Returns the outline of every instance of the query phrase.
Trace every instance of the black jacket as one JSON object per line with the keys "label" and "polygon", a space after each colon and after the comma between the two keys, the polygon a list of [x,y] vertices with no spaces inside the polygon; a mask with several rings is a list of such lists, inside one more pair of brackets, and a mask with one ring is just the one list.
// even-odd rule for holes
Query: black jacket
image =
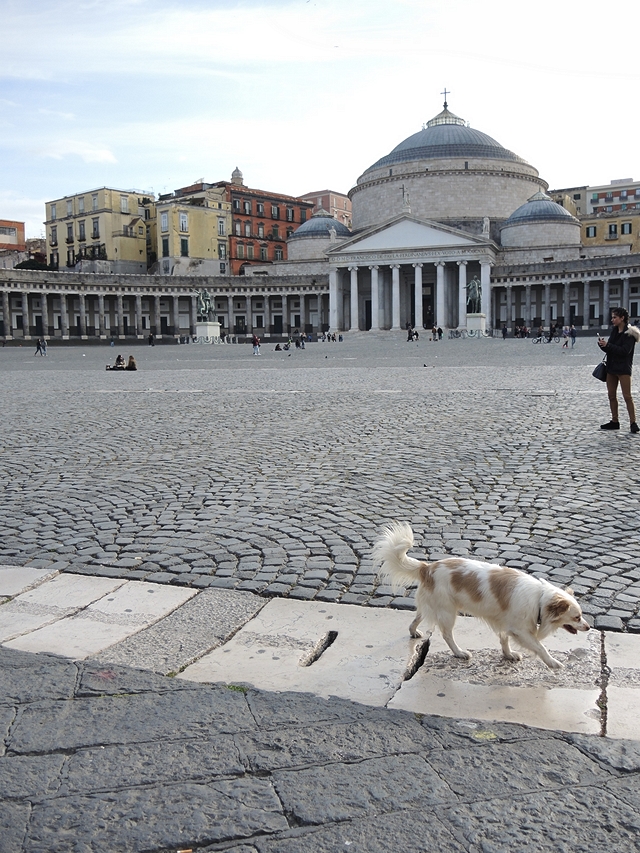
{"label": "black jacket", "polygon": [[616,375],[631,375],[632,371],[632,364],[635,345],[635,338],[626,332],[626,326],[624,331],[620,331],[616,328],[614,328],[604,349],[607,356],[607,372]]}

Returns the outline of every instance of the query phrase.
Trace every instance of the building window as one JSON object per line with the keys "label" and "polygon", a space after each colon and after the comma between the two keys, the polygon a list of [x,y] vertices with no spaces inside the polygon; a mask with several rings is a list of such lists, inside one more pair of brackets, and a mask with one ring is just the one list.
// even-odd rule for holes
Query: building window
{"label": "building window", "polygon": [[288,229],[287,227],[286,235],[287,239],[292,236],[293,232],[293,228],[289,227]]}
{"label": "building window", "polygon": [[234,231],[237,236],[241,236],[241,223],[237,220],[234,224]]}
{"label": "building window", "polygon": [[268,250],[267,246],[261,246],[260,249],[260,260],[263,261],[267,261],[268,259]]}
{"label": "building window", "polygon": [[167,237],[163,237],[162,240],[162,257],[169,257],[169,240]]}
{"label": "building window", "polygon": [[233,199],[232,206],[234,211],[239,211],[240,209],[240,200],[238,199]]}
{"label": "building window", "polygon": [[67,200],[66,205],[67,216],[71,216],[73,213],[73,204],[72,200]]}
{"label": "building window", "polygon": [[247,259],[251,259],[250,260],[254,259],[254,245],[252,244],[248,244],[247,247]]}
{"label": "building window", "polygon": [[161,215],[161,231],[168,231],[168,212],[162,212]]}
{"label": "building window", "polygon": [[260,238],[264,238],[264,224],[260,223],[258,226],[258,237]]}
{"label": "building window", "polygon": [[125,213],[125,214],[129,213],[129,201],[128,196],[120,195],[120,209],[121,213]]}
{"label": "building window", "polygon": [[188,217],[187,213],[180,212],[179,217],[179,227],[181,232],[185,232],[188,231]]}
{"label": "building window", "polygon": [[272,236],[277,239],[279,239],[279,228],[277,225],[273,225],[275,226],[272,226]]}
{"label": "building window", "polygon": [[226,244],[224,243],[219,243],[218,246],[218,255],[221,260],[226,260]]}
{"label": "building window", "polygon": [[624,235],[630,235],[632,232],[632,223],[628,222],[629,223],[622,223],[621,228],[621,233]]}
{"label": "building window", "polygon": [[218,235],[221,236],[225,236],[225,220],[223,219],[218,219]]}
{"label": "building window", "polygon": [[246,238],[251,236],[251,223],[249,222],[245,222],[245,234]]}
{"label": "building window", "polygon": [[263,315],[255,315],[255,319],[254,324],[255,327],[261,329],[264,327],[264,319]]}
{"label": "building window", "polygon": [[99,220],[100,219],[96,218],[92,220],[92,239],[96,239],[100,237],[99,228]]}
{"label": "building window", "polygon": [[85,226],[85,222],[84,220],[79,222],[79,240],[84,241],[86,238]]}
{"label": "building window", "polygon": [[85,209],[84,204],[84,197],[80,197],[79,199],[78,197],[78,212],[80,213],[84,213]]}
{"label": "building window", "polygon": [[605,200],[608,201],[612,200],[613,198],[613,193],[611,192],[606,192],[605,195]]}
{"label": "building window", "polygon": [[274,256],[276,261],[282,261],[283,259],[283,252],[282,248],[278,247],[276,247]]}
{"label": "building window", "polygon": [[57,219],[56,209],[57,211],[56,204],[51,204],[51,214],[50,218],[53,220]]}
{"label": "building window", "polygon": [[279,219],[279,207],[276,205],[272,205],[271,208],[271,217],[274,219]]}
{"label": "building window", "polygon": [[256,204],[257,214],[261,216],[264,215],[264,204],[259,202]]}
{"label": "building window", "polygon": [[244,259],[244,244],[238,242],[237,247],[237,258],[240,259]]}
{"label": "building window", "polygon": [[181,238],[180,242],[181,246],[181,256],[183,257],[187,257],[189,256],[188,245],[188,238]]}
{"label": "building window", "polygon": [[58,245],[57,244],[57,226],[52,226],[51,229],[51,236],[50,241],[52,246]]}
{"label": "building window", "polygon": [[92,210],[96,211],[97,209],[98,211],[98,196],[99,195],[96,194],[92,195]]}
{"label": "building window", "polygon": [[251,213],[251,202],[249,201],[244,201],[243,204],[243,210],[246,215],[250,215]]}
{"label": "building window", "polygon": [[598,193],[592,193],[592,201],[597,202],[599,198]]}
{"label": "building window", "polygon": [[303,223],[306,221],[307,215],[307,211],[305,210],[301,210],[300,213],[300,222]]}
{"label": "building window", "polygon": [[596,226],[587,226],[586,231],[586,236],[587,238],[591,238],[596,237],[597,230]]}
{"label": "building window", "polygon": [[287,208],[286,211],[286,220],[290,222],[294,222],[294,210],[291,208]]}
{"label": "building window", "polygon": [[610,236],[617,236],[617,224],[615,223],[610,223],[608,228],[608,232]]}
{"label": "building window", "polygon": [[[226,263],[222,262],[221,264],[220,262],[220,274],[222,274],[222,275],[226,274]],[[223,325],[225,324],[220,324]]]}
{"label": "building window", "polygon": [[138,233],[139,235],[143,235],[144,233],[144,227],[142,226],[138,226]]}
{"label": "building window", "polygon": [[622,190],[620,193],[620,198],[623,199],[627,199],[628,195],[628,194],[627,190]]}

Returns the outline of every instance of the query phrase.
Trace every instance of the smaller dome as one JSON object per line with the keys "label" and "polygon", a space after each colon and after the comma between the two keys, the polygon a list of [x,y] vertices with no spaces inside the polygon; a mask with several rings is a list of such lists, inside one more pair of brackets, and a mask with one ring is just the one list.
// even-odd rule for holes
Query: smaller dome
{"label": "smaller dome", "polygon": [[236,165],[236,167],[232,173],[231,179],[231,183],[235,185],[243,185],[243,174],[240,169]]}
{"label": "smaller dome", "polygon": [[563,207],[554,201],[546,194],[540,191],[533,195],[529,200],[514,211],[505,222],[503,227],[530,222],[552,221],[561,222],[578,222],[573,215]]}
{"label": "smaller dome", "polygon": [[338,220],[331,216],[331,214],[324,210],[320,210],[315,213],[290,236],[289,240],[305,237],[330,237],[330,233],[331,229],[335,229],[337,238],[350,236],[351,232],[349,228]]}

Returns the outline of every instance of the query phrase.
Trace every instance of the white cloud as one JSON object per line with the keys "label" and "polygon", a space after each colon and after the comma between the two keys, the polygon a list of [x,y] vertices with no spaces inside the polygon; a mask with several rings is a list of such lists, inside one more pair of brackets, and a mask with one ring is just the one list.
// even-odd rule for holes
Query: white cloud
{"label": "white cloud", "polygon": [[65,139],[53,140],[33,150],[39,156],[52,158],[58,160],[74,156],[78,157],[86,163],[116,163],[117,161],[114,155],[109,149],[100,147],[90,143],[79,140]]}

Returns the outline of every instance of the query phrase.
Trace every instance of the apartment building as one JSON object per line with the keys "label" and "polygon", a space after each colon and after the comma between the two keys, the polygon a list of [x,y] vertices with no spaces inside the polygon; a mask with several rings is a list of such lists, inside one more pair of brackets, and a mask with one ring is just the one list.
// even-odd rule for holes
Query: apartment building
{"label": "apartment building", "polygon": [[25,226],[24,222],[8,220],[0,220],[0,251],[22,252],[26,251]]}
{"label": "apartment building", "polygon": [[345,225],[349,228],[351,227],[352,211],[351,201],[347,195],[327,189],[303,194],[300,198],[305,201],[313,204],[312,214],[324,210],[337,220]]}
{"label": "apartment building", "polygon": [[50,266],[55,269],[72,269],[79,272],[145,273],[151,261],[153,241],[151,222],[154,217],[154,194],[103,187],[57,199],[46,203],[46,226],[47,255]]}

